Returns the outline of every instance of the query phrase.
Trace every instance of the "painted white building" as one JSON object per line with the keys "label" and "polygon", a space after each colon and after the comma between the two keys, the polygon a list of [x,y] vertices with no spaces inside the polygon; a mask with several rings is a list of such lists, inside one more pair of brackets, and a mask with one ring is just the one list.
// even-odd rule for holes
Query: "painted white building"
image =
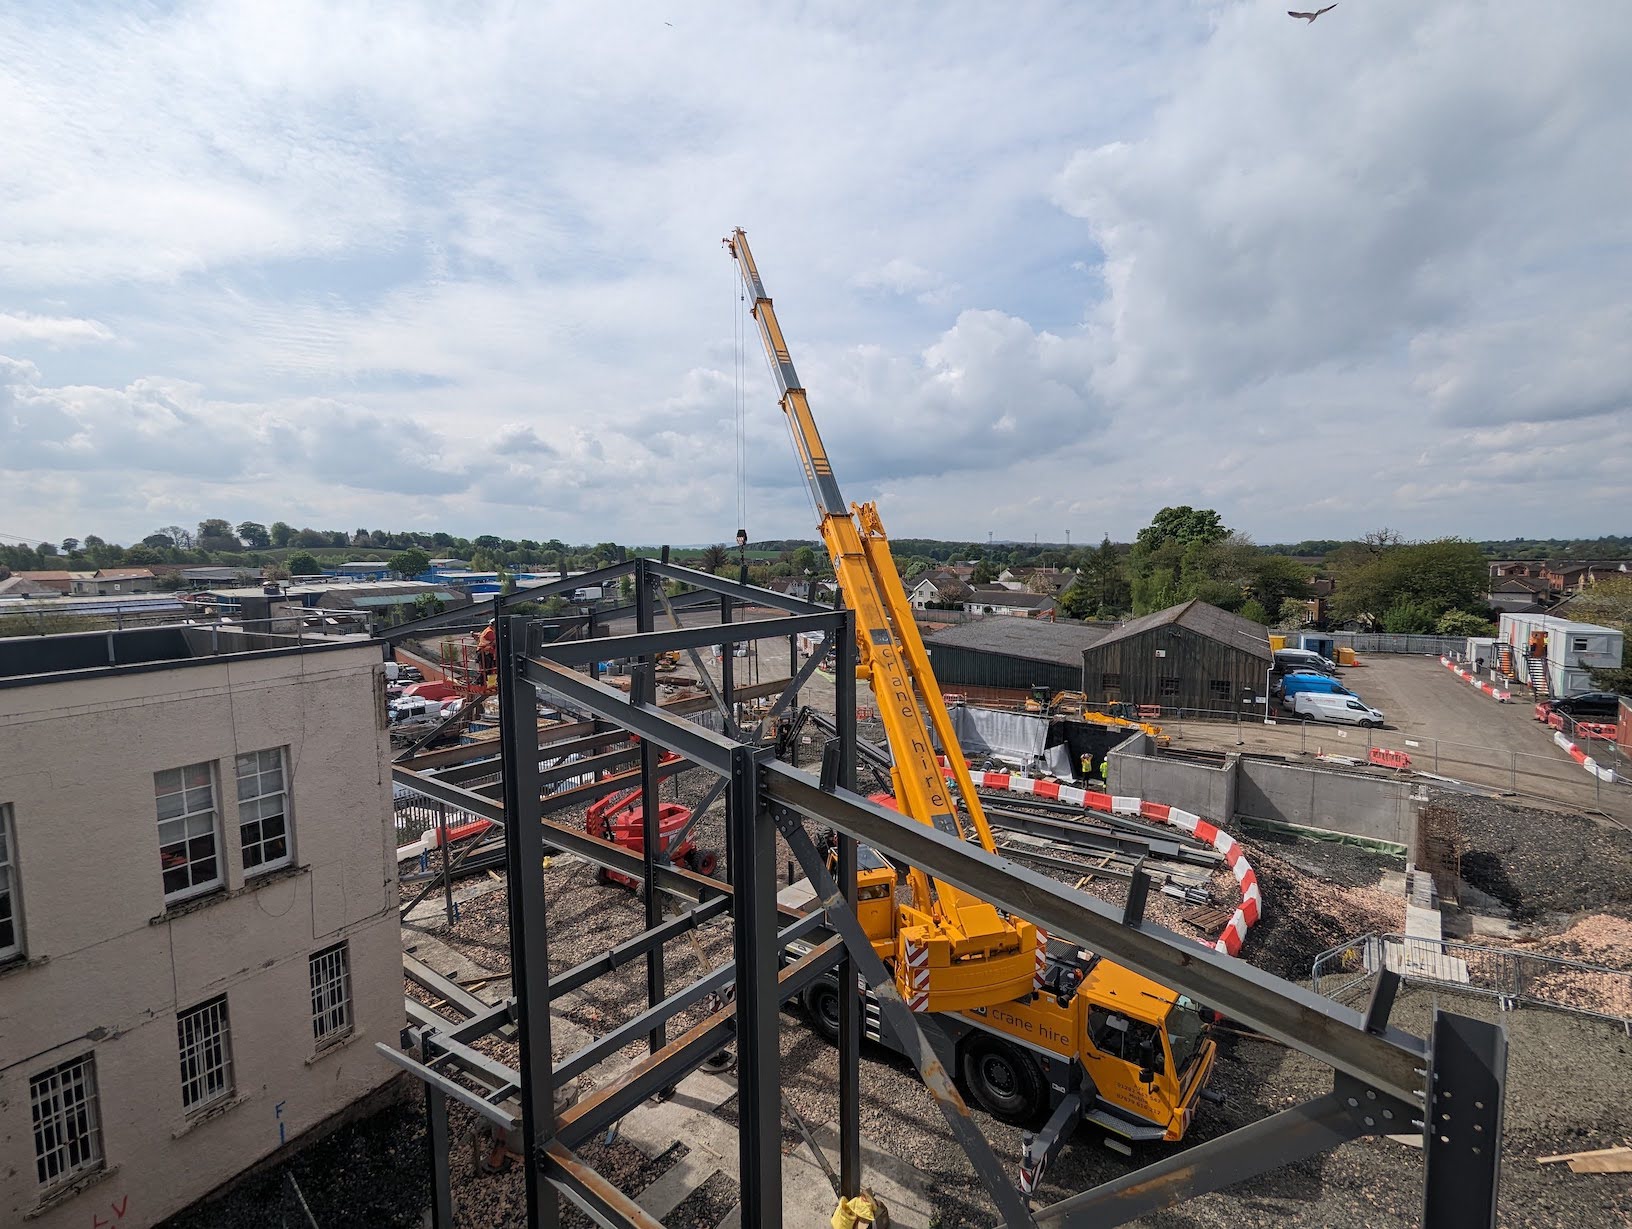
{"label": "painted white building", "polygon": [[370,641],[234,652],[228,632],[168,628],[0,641],[0,1225],[48,1229],[143,1229],[173,1214],[390,1079],[393,1070],[374,1050],[375,1041],[395,1042],[404,1016],[381,648]]}

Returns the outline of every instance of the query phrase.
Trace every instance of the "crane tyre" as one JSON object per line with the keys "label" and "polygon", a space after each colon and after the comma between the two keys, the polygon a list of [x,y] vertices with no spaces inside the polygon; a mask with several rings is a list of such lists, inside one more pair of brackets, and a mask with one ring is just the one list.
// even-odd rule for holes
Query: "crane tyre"
{"label": "crane tyre", "polygon": [[712,876],[718,867],[718,857],[716,851],[709,849],[699,849],[692,852],[689,857],[691,868],[698,874],[706,876]]}
{"label": "crane tyre", "polygon": [[823,978],[812,985],[805,993],[805,1006],[817,1031],[830,1041],[837,1043],[840,1022],[839,991],[838,987],[831,979]]}
{"label": "crane tyre", "polygon": [[964,1081],[977,1103],[995,1117],[1009,1123],[1026,1123],[1035,1118],[1042,1108],[1045,1091],[1041,1073],[1035,1061],[1014,1047],[994,1038],[976,1037],[965,1049],[962,1059],[962,1072]]}

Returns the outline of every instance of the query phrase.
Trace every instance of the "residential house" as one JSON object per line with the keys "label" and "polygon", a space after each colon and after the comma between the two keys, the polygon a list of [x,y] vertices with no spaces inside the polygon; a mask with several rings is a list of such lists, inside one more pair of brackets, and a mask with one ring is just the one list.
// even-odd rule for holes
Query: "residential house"
{"label": "residential house", "polygon": [[946,608],[965,599],[970,591],[969,586],[949,569],[936,569],[920,576],[909,590],[909,602],[914,609]]}
{"label": "residential house", "polygon": [[1492,581],[1487,598],[1489,605],[1501,612],[1533,612],[1547,609],[1552,603],[1553,594],[1550,584],[1541,577],[1509,575]]}
{"label": "residential house", "polygon": [[257,1163],[280,1155],[309,1131],[391,1080],[394,1068],[375,1053],[375,1043],[396,1045],[403,1020],[401,960],[382,659],[378,644],[354,641],[314,647],[208,628],[173,626],[0,641],[0,985],[0,1224],[45,1229],[153,1226]]}
{"label": "residential house", "polygon": [[812,588],[812,580],[804,577],[780,577],[768,581],[764,587],[772,591],[797,600],[809,601]]}
{"label": "residential house", "polygon": [[1565,594],[1574,593],[1606,577],[1632,574],[1632,561],[1622,560],[1602,561],[1570,561],[1548,562],[1540,569],[1539,576],[1546,581],[1556,593]]}
{"label": "residential house", "polygon": [[1053,596],[1012,590],[1001,584],[972,586],[969,594],[964,600],[965,612],[988,615],[1034,618],[1052,615],[1056,602]]}
{"label": "residential house", "polygon": [[997,581],[1012,590],[1057,596],[1063,592],[1073,578],[1073,573],[1057,568],[1036,566],[1020,566],[1005,569],[997,577]]}

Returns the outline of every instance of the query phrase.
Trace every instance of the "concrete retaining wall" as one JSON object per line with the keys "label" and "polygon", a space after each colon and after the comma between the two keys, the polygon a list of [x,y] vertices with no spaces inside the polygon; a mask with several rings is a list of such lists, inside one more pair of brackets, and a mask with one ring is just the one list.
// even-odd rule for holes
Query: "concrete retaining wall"
{"label": "concrete retaining wall", "polygon": [[1218,767],[1150,753],[1149,739],[1139,734],[1110,753],[1109,792],[1163,802],[1220,821],[1243,817],[1361,837],[1415,849],[1416,813],[1407,781],[1234,755]]}

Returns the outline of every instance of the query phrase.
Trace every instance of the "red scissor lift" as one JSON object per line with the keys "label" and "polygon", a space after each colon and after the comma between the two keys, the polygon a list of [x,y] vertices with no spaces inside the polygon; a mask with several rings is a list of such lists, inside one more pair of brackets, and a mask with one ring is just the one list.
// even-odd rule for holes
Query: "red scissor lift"
{"label": "red scissor lift", "polygon": [[[591,836],[611,841],[636,852],[643,851],[645,828],[645,806],[641,788],[637,787],[596,801],[586,810],[585,827]],[[676,802],[658,804],[659,849],[667,851],[672,864],[706,875],[712,875],[718,864],[717,852],[698,848],[688,835],[670,850],[670,842],[690,823],[693,813],[691,808]],[[636,888],[641,881],[637,878],[602,867],[597,870],[597,882]],[[679,757],[665,752],[660,762],[670,762]]]}

